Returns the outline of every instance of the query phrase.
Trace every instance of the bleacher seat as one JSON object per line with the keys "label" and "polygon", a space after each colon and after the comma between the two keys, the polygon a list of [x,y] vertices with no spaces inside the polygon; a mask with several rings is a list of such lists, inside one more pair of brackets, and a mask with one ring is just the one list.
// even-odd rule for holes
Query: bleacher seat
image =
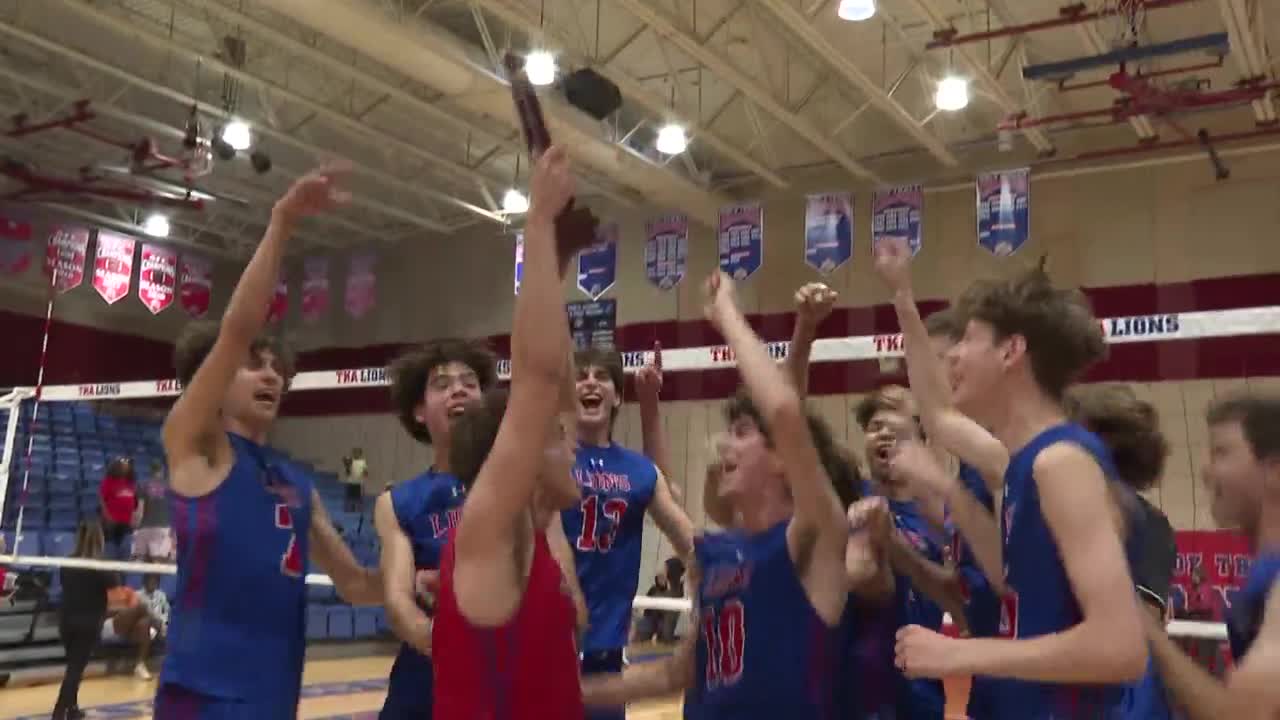
{"label": "bleacher seat", "polygon": [[328,638],[327,622],[328,624],[328,613],[326,608],[318,606],[310,606],[307,611],[306,632],[306,636],[308,640],[322,640]]}
{"label": "bleacher seat", "polygon": [[[44,533],[42,541],[42,554],[55,557],[69,557],[75,550],[75,532],[56,531]],[[70,529],[74,530],[74,523]]]}
{"label": "bleacher seat", "polygon": [[352,639],[354,635],[353,609],[345,606],[328,607],[328,636],[335,639]]}
{"label": "bleacher seat", "polygon": [[354,636],[359,639],[369,639],[374,637],[378,634],[377,619],[373,608],[356,608],[354,611]]}
{"label": "bleacher seat", "polygon": [[48,528],[55,530],[74,530],[78,525],[80,514],[77,510],[70,509],[59,510],[55,509],[50,511],[48,518]]}

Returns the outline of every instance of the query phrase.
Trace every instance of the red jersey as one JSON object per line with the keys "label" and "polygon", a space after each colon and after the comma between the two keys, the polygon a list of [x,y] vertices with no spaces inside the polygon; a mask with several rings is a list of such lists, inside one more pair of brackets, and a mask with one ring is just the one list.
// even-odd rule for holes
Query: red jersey
{"label": "red jersey", "polygon": [[100,496],[104,515],[110,522],[121,524],[129,524],[137,505],[137,489],[133,480],[127,477],[106,475],[100,486]]}
{"label": "red jersey", "polygon": [[440,564],[440,584],[432,633],[434,672],[434,717],[438,720],[582,720],[584,716],[575,633],[576,614],[567,585],[542,531],[537,531],[528,582],[516,613],[502,626],[490,628],[475,627],[463,617],[452,588],[455,562],[455,530],[451,530]]}

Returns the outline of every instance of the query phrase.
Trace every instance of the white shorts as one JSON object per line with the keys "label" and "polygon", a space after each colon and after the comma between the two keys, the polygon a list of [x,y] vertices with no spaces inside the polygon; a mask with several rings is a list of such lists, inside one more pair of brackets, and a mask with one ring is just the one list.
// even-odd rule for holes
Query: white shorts
{"label": "white shorts", "polygon": [[168,527],[147,527],[134,530],[133,537],[132,557],[140,559],[149,558],[170,561],[174,561],[175,551],[172,530]]}
{"label": "white shorts", "polygon": [[101,639],[104,641],[110,641],[118,639],[118,636],[115,631],[113,617],[109,617],[104,620],[101,635]]}

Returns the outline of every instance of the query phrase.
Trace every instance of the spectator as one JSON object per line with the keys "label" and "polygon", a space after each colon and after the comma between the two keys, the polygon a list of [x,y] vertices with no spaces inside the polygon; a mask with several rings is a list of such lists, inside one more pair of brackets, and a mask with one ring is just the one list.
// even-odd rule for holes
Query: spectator
{"label": "spectator", "polygon": [[113,557],[123,558],[125,550],[123,544],[135,521],[135,514],[138,509],[137,489],[132,459],[125,457],[117,457],[108,467],[99,489],[100,501],[103,522],[102,531],[106,542],[116,547]]}
{"label": "spectator", "polygon": [[[66,668],[52,716],[54,720],[70,720],[84,717],[78,706],[78,690],[91,655],[99,640],[107,613],[107,591],[117,584],[115,574],[107,571],[76,568],[60,568],[63,595],[59,623],[59,632],[66,654]],[[85,519],[79,524],[73,558],[101,559],[103,554],[104,536],[101,522],[96,519]]]}
{"label": "spectator", "polygon": [[363,494],[363,486],[368,473],[367,462],[364,457],[363,449],[358,447],[353,449],[350,458],[344,461],[347,471],[345,479],[346,485],[346,505],[348,511],[357,511],[361,509],[360,505]]}
{"label": "spectator", "polygon": [[1198,564],[1192,571],[1192,585],[1188,593],[1186,612],[1187,619],[1203,621],[1210,621],[1214,619],[1216,606],[1213,588],[1205,582],[1203,566]]}
{"label": "spectator", "polygon": [[143,590],[139,594],[139,599],[146,608],[157,631],[157,637],[166,637],[170,614],[169,602],[165,592],[160,587],[160,576],[156,574],[148,574],[143,577]]}
{"label": "spectator", "polygon": [[108,592],[108,615],[101,627],[102,640],[107,641],[119,641],[127,644],[132,643],[138,645],[138,654],[133,673],[140,679],[149,681],[152,677],[146,665],[150,652],[151,643],[158,633],[148,607],[137,592],[127,586],[119,586]]}
{"label": "spectator", "polygon": [[133,536],[133,544],[132,555],[135,560],[172,562],[175,558],[175,551],[170,523],[167,495],[167,479],[163,464],[159,461],[154,461],[151,466],[148,479],[141,489],[141,496],[138,527]]}
{"label": "spectator", "polygon": [[[658,637],[663,618],[664,612],[656,609],[647,609],[642,612],[641,617],[637,623],[633,642],[648,642]],[[649,597],[669,597],[669,581],[664,573],[657,573],[654,578],[654,583],[645,594]]]}

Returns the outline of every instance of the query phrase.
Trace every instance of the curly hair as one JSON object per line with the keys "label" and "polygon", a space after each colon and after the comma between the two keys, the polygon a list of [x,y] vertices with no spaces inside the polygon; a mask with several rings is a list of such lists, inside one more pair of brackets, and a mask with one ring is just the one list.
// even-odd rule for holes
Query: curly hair
{"label": "curly hair", "polygon": [[[185,386],[190,382],[213,348],[219,333],[219,325],[211,321],[200,321],[187,324],[174,345],[173,363],[178,381]],[[280,370],[286,381],[286,389],[296,372],[296,357],[291,347],[280,338],[263,335],[252,340],[249,350],[249,357],[255,357],[265,351],[269,351],[274,355]]]}
{"label": "curly hair", "polygon": [[1132,389],[1126,385],[1110,383],[1073,388],[1067,395],[1066,406],[1070,417],[1100,437],[1111,453],[1120,481],[1138,491],[1144,491],[1155,487],[1161,479],[1165,463],[1170,451],[1169,444],[1160,429],[1158,413],[1152,405],[1138,398]]}
{"label": "curly hair", "polygon": [[978,320],[990,325],[1000,340],[1016,335],[1024,337],[1034,377],[1041,389],[1052,398],[1060,400],[1068,386],[1095,362],[1105,357],[1107,349],[1101,327],[1084,297],[1079,291],[1054,289],[1042,265],[1009,280],[980,281],[971,286],[957,304],[958,319],[963,327],[971,320]]}
{"label": "curly hair", "polygon": [[387,368],[392,401],[401,424],[412,437],[425,444],[432,442],[428,427],[416,417],[416,408],[422,403],[430,375],[434,370],[456,361],[476,373],[482,392],[489,389],[497,383],[496,357],[485,342],[454,338],[446,338],[427,342],[400,355]]}

